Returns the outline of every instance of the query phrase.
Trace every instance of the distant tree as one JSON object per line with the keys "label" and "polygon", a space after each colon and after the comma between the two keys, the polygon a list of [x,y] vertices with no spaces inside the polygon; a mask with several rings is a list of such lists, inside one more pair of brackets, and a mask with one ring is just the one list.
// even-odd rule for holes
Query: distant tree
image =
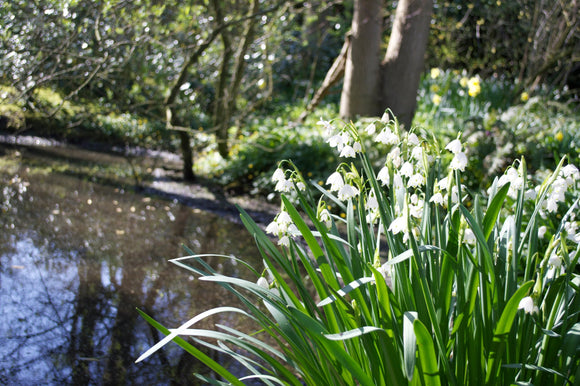
{"label": "distant tree", "polygon": [[429,65],[433,67],[452,68],[479,74],[483,77],[498,75],[506,79],[517,80],[516,87],[528,90],[532,90],[540,85],[562,90],[562,94],[580,95],[580,82],[573,80],[580,72],[580,0],[574,0],[514,0],[510,1],[482,0],[477,1],[464,0],[451,2],[437,2],[438,6],[434,9],[434,17],[427,55]]}
{"label": "distant tree", "polygon": [[[223,51],[223,55],[218,85],[216,91],[216,99],[214,107],[214,123],[218,145],[218,151],[223,158],[228,158],[228,131],[231,118],[237,108],[236,100],[239,93],[246,65],[246,61],[245,57],[255,37],[257,20],[256,20],[259,10],[259,0],[251,0],[248,6],[248,17],[244,24],[244,28],[238,41],[237,47],[234,47],[232,41],[233,39],[232,32],[227,29],[223,29],[219,32],[222,38]],[[224,11],[219,0],[212,0],[213,6],[218,17],[221,21],[225,19]],[[233,60],[233,64],[229,62]]]}
{"label": "distant tree", "polygon": [[346,36],[343,48],[328,73],[320,88],[307,108],[309,112],[339,79],[344,77],[340,106],[340,115],[345,118],[352,118],[356,116],[381,116],[387,108],[391,109],[398,120],[406,126],[410,126],[416,106],[416,98],[420,77],[423,69],[433,5],[433,0],[399,0],[386,53],[381,59],[381,48],[383,41],[384,8],[383,0],[355,0],[351,29]]}
{"label": "distant tree", "polygon": [[386,54],[381,62],[380,53],[383,30],[383,0],[356,0],[354,6],[354,12],[351,31],[348,37],[350,44],[346,59],[344,82],[341,95],[340,116],[351,118],[357,115],[380,115],[389,107],[398,119],[409,128],[416,106],[416,97],[421,73],[423,69],[424,58],[428,37],[433,4],[432,0],[399,0]]}
{"label": "distant tree", "polygon": [[[98,104],[99,113],[134,113],[156,121],[166,121],[166,127],[178,136],[184,162],[184,179],[194,180],[192,134],[202,124],[216,135],[221,155],[228,156],[228,131],[240,110],[240,100],[244,101],[244,110],[249,110],[261,99],[267,99],[272,85],[264,90],[256,86],[259,81],[250,77],[265,77],[268,66],[256,62],[266,60],[258,39],[264,44],[265,38],[260,36],[276,12],[285,12],[283,6],[291,3],[284,0],[268,2],[252,1],[250,9],[242,2],[230,0],[214,0],[210,2],[145,0],[141,2],[50,0],[39,2],[16,0],[0,6],[0,82],[2,86],[11,85],[21,99],[28,100],[28,110],[40,110],[34,98],[34,90],[43,87],[53,88],[64,95],[63,101],[84,99]],[[38,111],[48,119],[56,112],[52,111]],[[248,76],[248,67],[251,63],[253,72]],[[254,55],[257,49],[261,51],[259,56]]]}

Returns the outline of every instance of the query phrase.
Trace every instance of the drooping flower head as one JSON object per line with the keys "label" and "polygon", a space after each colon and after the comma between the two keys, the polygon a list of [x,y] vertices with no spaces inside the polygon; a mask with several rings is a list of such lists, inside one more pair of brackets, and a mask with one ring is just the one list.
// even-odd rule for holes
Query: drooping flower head
{"label": "drooping flower head", "polygon": [[468,159],[466,155],[463,151],[463,146],[459,139],[454,139],[444,148],[454,154],[454,158],[452,160],[450,165],[451,169],[456,170],[464,171],[468,163]]}
{"label": "drooping flower head", "polygon": [[338,172],[333,172],[328,178],[326,182],[327,185],[331,185],[330,190],[331,191],[339,191],[344,185],[344,181],[342,175]]}
{"label": "drooping flower head", "polygon": [[346,184],[342,186],[342,187],[339,191],[338,196],[339,200],[344,201],[345,201],[356,196],[360,193],[358,189],[358,188],[352,185]]}

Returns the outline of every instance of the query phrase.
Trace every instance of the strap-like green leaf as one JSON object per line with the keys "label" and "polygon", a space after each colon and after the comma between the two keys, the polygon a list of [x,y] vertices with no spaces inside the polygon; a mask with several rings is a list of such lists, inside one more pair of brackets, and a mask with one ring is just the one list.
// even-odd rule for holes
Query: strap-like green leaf
{"label": "strap-like green leaf", "polygon": [[486,213],[483,220],[483,231],[485,239],[488,240],[491,233],[499,215],[502,206],[510,186],[509,183],[502,186],[497,192],[488,206]]}
{"label": "strap-like green leaf", "polygon": [[[189,353],[232,384],[233,385],[244,386],[241,381],[222,366],[202,352],[178,336],[174,336],[171,341],[173,341]],[[141,310],[137,309],[140,315],[149,323],[165,335],[171,335],[170,331]],[[136,362],[143,360],[146,358],[144,353]]]}
{"label": "strap-like green leaf", "polygon": [[[343,297],[352,291],[365,284],[370,282],[374,282],[374,277],[365,277],[355,280],[336,292],[339,296]],[[327,305],[337,300],[337,299],[334,295],[330,295],[318,303],[317,306],[320,307]]]}
{"label": "strap-like green leaf", "polygon": [[405,373],[408,380],[410,381],[412,380],[415,367],[417,344],[416,335],[414,331],[413,323],[418,318],[417,312],[405,312],[403,316],[403,352],[405,368]]}
{"label": "strap-like green leaf", "polygon": [[375,382],[370,377],[351,356],[347,353],[342,345],[335,341],[328,339],[324,336],[327,332],[324,326],[318,321],[294,308],[290,308],[289,310],[300,326],[309,333],[310,337],[314,339],[320,346],[325,348],[325,351],[346,368],[353,378],[357,380],[360,385],[374,386]]}
{"label": "strap-like green leaf", "polygon": [[493,344],[489,354],[486,378],[486,384],[489,385],[496,384],[504,351],[505,351],[505,344],[517,313],[520,301],[525,297],[534,284],[534,281],[528,281],[521,286],[512,296],[507,303],[494,330]]}
{"label": "strap-like green leaf", "polygon": [[343,332],[335,334],[323,334],[326,339],[337,341],[341,341],[355,338],[368,333],[379,331],[386,332],[384,329],[372,326],[364,326],[362,327]]}
{"label": "strap-like green leaf", "polygon": [[432,337],[426,327],[419,319],[415,319],[413,323],[414,332],[415,332],[421,368],[420,373],[423,379],[425,385],[430,386],[430,385],[435,386],[441,385],[438,366],[438,362]]}

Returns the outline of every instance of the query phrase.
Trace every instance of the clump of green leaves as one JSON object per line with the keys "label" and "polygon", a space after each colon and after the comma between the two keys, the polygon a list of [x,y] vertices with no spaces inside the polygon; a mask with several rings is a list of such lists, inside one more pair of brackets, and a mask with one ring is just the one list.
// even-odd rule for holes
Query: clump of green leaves
{"label": "clump of green leaves", "polygon": [[136,145],[145,146],[151,148],[171,148],[171,133],[165,127],[164,123],[158,120],[150,120],[140,117],[136,114],[124,113],[122,114],[111,113],[107,114],[96,114],[87,124],[87,128],[86,138],[92,137],[96,140],[119,144]]}
{"label": "clump of green leaves", "polygon": [[[223,186],[235,191],[257,193],[264,195],[270,194],[274,184],[269,180],[281,159],[289,159],[302,170],[307,178],[317,181],[322,181],[326,176],[327,171],[336,163],[336,155],[326,142],[314,114],[302,123],[298,123],[298,116],[301,109],[295,107],[291,108],[286,107],[268,117],[255,117],[249,121],[247,126],[239,129],[234,129],[232,135],[235,139],[232,143],[229,159],[225,160],[217,155],[215,146],[206,146],[198,155],[195,167],[197,173],[212,178]],[[196,136],[196,142],[202,144],[211,142],[204,133]],[[329,108],[317,110],[317,113],[327,113]]]}
{"label": "clump of green leaves", "polygon": [[[144,317],[167,336],[139,358],[139,362],[173,340],[213,370],[220,379],[235,385],[257,378],[266,384],[316,385],[453,384],[572,384],[580,379],[580,308],[578,264],[580,235],[576,214],[579,201],[579,169],[563,160],[538,186],[531,182],[524,159],[515,164],[483,194],[470,193],[460,182],[467,163],[464,145],[458,137],[445,145],[400,131],[396,122],[380,119],[367,125],[366,134],[389,149],[377,168],[370,162],[359,130],[352,124],[338,126],[321,120],[328,133],[328,142],[344,160],[327,179],[328,191],[317,184],[309,185],[298,168],[290,162],[282,162],[272,177],[281,196],[281,211],[264,232],[242,209],[241,218],[258,245],[265,266],[246,268],[256,276],[255,282],[220,274],[199,254],[171,260],[205,280],[221,285],[242,301],[244,309],[225,306],[206,311],[175,329],[167,329],[143,313]],[[221,313],[235,313],[252,320],[261,326],[251,334],[219,323],[214,330],[195,329],[196,322]],[[245,367],[249,375],[238,379],[227,369],[201,352],[196,346],[204,346],[231,357]],[[341,207],[346,218],[328,212],[328,203]],[[224,384],[218,379],[196,375],[210,384]],[[285,196],[288,192],[297,196],[297,205]],[[266,233],[276,236],[277,244]]]}
{"label": "clump of green leaves", "polygon": [[481,79],[477,76],[468,76],[466,72],[448,71],[433,68],[422,80],[420,92],[421,101],[415,119],[415,124],[432,130],[438,138],[453,138],[461,131],[466,144],[469,161],[468,169],[473,178],[466,182],[470,188],[480,189],[486,186],[508,166],[521,157],[525,157],[529,162],[530,171],[555,168],[563,155],[567,155],[571,163],[578,164],[580,149],[580,129],[578,115],[570,105],[558,100],[562,98],[557,94],[549,95],[544,89],[531,96],[528,92],[517,93],[517,86],[508,80],[497,77]]}

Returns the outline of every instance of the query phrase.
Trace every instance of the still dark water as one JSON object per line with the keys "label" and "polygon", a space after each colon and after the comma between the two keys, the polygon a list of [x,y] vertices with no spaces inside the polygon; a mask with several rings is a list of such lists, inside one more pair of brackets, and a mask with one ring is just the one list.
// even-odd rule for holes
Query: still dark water
{"label": "still dark water", "polygon": [[[65,385],[137,384],[142,385],[197,384],[192,372],[205,372],[196,361],[174,344],[170,344],[144,362],[135,365],[134,360],[162,337],[137,314],[136,307],[143,309],[168,328],[175,328],[200,312],[221,305],[235,305],[226,292],[216,285],[195,280],[188,271],[169,263],[169,259],[186,255],[181,244],[188,246],[196,253],[216,253],[233,254],[259,267],[261,261],[250,236],[241,225],[226,221],[220,216],[170,200],[162,200],[146,194],[134,193],[117,185],[114,179],[103,178],[103,170],[118,162],[122,171],[123,159],[77,159],[78,167],[72,171],[66,164],[72,160],[56,160],[25,148],[0,148],[0,385]],[[214,259],[209,262],[217,269],[227,274],[248,277],[247,271],[225,259]],[[211,321],[242,328],[244,321],[223,316]]]}

